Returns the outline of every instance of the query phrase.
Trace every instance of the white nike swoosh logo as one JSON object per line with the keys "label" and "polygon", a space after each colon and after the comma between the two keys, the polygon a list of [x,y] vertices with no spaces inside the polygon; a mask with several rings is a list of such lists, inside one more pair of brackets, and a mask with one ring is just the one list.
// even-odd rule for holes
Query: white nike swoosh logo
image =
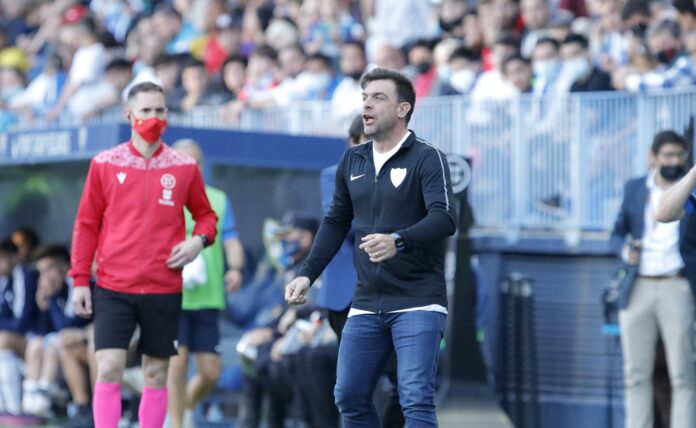
{"label": "white nike swoosh logo", "polygon": [[357,175],[359,176],[353,176],[351,173],[350,180],[351,181],[353,181],[360,178],[364,176],[366,174]]}

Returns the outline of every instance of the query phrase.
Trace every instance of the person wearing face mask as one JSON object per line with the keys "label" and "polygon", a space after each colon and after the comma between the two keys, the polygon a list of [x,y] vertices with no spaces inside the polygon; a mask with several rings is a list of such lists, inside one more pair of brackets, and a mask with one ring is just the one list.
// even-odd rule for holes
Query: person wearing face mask
{"label": "person wearing face mask", "polygon": [[[625,265],[620,285],[619,306],[619,319],[624,366],[626,428],[648,427],[653,425],[653,396],[652,377],[657,339],[661,337],[665,347],[672,394],[671,415],[671,426],[677,428],[693,427],[696,423],[696,377],[693,355],[694,291],[696,287],[696,217],[690,216],[678,221],[679,216],[666,215],[661,206],[661,198],[666,200],[678,190],[675,184],[686,172],[685,163],[689,151],[683,137],[672,131],[663,131],[654,136],[650,157],[654,168],[645,176],[630,180],[625,187],[622,206],[611,236],[611,247],[619,254]],[[678,214],[683,212],[685,196],[681,202]],[[687,197],[693,187],[693,184],[686,192]]]}
{"label": "person wearing face mask", "polygon": [[561,71],[561,63],[559,59],[559,44],[555,39],[549,38],[542,38],[537,43],[532,54],[532,66],[534,78],[533,85],[533,93],[537,95],[544,95],[555,91],[558,78]]}
{"label": "person wearing face mask", "polygon": [[636,92],[660,88],[668,88],[690,86],[696,84],[696,62],[683,49],[683,43],[681,39],[681,30],[677,21],[669,19],[665,19],[654,23],[648,27],[646,38],[649,50],[658,64],[656,68],[644,74],[640,74],[632,70],[622,70],[619,79],[629,91]]}
{"label": "person wearing face mask", "polygon": [[[93,317],[97,371],[97,377],[93,395],[93,411],[96,427],[116,427],[121,416],[120,384],[126,362],[126,351],[136,326],[140,326],[140,344],[144,381],[144,387],[139,410],[139,420],[142,427],[161,427],[166,416],[168,395],[166,385],[169,358],[177,353],[176,344],[182,300],[182,268],[215,241],[217,217],[208,200],[201,175],[194,159],[167,146],[161,138],[167,124],[164,90],[153,82],[135,84],[129,91],[125,109],[126,117],[132,129],[130,141],[96,154],[91,163],[73,229],[70,276],[75,284],[71,302],[76,314],[82,317]],[[186,239],[184,206],[190,211],[196,224],[191,237]],[[91,267],[95,260],[97,265],[95,292],[90,290]]]}
{"label": "person wearing face mask", "polygon": [[427,40],[419,40],[412,44],[408,51],[408,59],[409,67],[412,71],[412,80],[416,93],[417,98],[439,94],[437,70],[433,65],[433,59],[432,44]]}
{"label": "person wearing face mask", "polygon": [[347,128],[353,118],[360,113],[362,91],[360,87],[360,79],[365,71],[367,63],[364,43],[357,41],[350,41],[343,44],[340,49],[340,53],[339,66],[340,72],[344,77],[340,79],[332,95],[331,102],[331,106],[332,114]]}
{"label": "person wearing face mask", "polygon": [[611,77],[609,74],[597,67],[592,65],[590,61],[589,44],[588,39],[583,35],[571,33],[563,41],[560,48],[560,52],[564,62],[563,67],[570,82],[570,92],[585,92],[608,91],[614,89],[611,84]]}
{"label": "person wearing face mask", "polygon": [[456,95],[463,94],[468,95],[472,90],[475,84],[481,69],[481,58],[479,54],[464,47],[459,47],[452,52],[448,59],[448,66],[450,71],[449,80],[441,89],[441,95]]}

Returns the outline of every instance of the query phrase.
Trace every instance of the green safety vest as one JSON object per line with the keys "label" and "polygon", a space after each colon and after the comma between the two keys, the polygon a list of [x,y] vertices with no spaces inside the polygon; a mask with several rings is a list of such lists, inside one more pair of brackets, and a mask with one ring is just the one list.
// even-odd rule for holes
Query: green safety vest
{"label": "green safety vest", "polygon": [[[223,309],[225,305],[225,287],[224,283],[225,263],[222,234],[223,230],[223,222],[226,214],[227,204],[227,199],[224,191],[206,185],[205,189],[212,208],[218,217],[217,228],[217,236],[214,244],[204,249],[202,253],[206,264],[207,278],[207,283],[191,289],[183,289],[182,309],[188,310],[209,309]],[[186,209],[184,210],[187,234],[187,238],[192,235],[195,223],[190,212]]]}

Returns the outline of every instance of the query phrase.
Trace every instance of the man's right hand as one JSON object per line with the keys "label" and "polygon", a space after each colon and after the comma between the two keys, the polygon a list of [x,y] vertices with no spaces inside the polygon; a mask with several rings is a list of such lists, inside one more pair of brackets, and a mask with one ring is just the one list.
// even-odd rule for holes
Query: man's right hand
{"label": "man's right hand", "polygon": [[92,306],[91,291],[88,286],[81,286],[77,287],[74,287],[71,301],[76,314],[83,318],[91,318],[92,314]]}
{"label": "man's right hand", "polygon": [[640,258],[640,249],[641,243],[638,239],[633,241],[625,244],[622,252],[622,257],[624,260],[624,262],[630,265],[638,265]]}
{"label": "man's right hand", "polygon": [[294,305],[298,305],[306,303],[306,294],[310,287],[310,282],[309,277],[301,276],[294,279],[285,286],[285,299],[287,303]]}

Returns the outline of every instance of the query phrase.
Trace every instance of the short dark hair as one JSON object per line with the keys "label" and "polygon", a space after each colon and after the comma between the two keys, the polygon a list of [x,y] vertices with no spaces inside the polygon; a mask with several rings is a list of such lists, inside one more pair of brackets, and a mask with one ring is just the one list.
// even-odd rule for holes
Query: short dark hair
{"label": "short dark hair", "polygon": [[657,133],[654,137],[651,149],[654,154],[658,153],[662,146],[666,144],[676,144],[681,146],[686,149],[688,148],[685,138],[679,134],[672,130],[666,130]]}
{"label": "short dark hair", "polygon": [[251,55],[254,56],[258,56],[265,57],[273,61],[277,61],[278,55],[276,50],[271,46],[266,44],[262,44],[253,51]]}
{"label": "short dark hair", "polygon": [[364,126],[362,116],[360,113],[352,121],[348,132],[350,141],[355,144],[359,144],[361,138],[364,133]]}
{"label": "short dark hair", "polygon": [[245,69],[246,68],[248,64],[247,58],[241,55],[232,55],[225,60],[223,64],[222,70],[224,70],[227,65],[230,64],[235,63],[239,63],[243,65]]}
{"label": "short dark hair", "polygon": [[588,49],[589,45],[588,39],[584,35],[575,33],[571,33],[566,36],[562,42],[562,45],[575,44],[579,44],[584,50]]}
{"label": "short dark hair", "polygon": [[514,48],[514,49],[519,50],[520,48],[520,42],[519,38],[514,35],[513,33],[509,32],[502,32],[497,38],[494,43],[494,45],[502,45]]}
{"label": "short dark hair", "polygon": [[307,62],[312,61],[318,61],[323,62],[326,67],[331,68],[332,68],[332,62],[330,58],[325,55],[322,54],[317,52],[308,56],[306,59]]}
{"label": "short dark hair", "polygon": [[520,61],[528,65],[529,66],[531,66],[530,60],[524,57],[520,54],[514,54],[507,56],[503,61],[501,69],[504,75],[508,64],[514,61]]}
{"label": "short dark hair", "polygon": [[191,68],[200,68],[204,70],[205,70],[205,64],[202,60],[194,58],[189,58],[189,59],[185,61],[182,70],[184,69]]}
{"label": "short dark hair", "polygon": [[131,87],[131,88],[128,92],[127,101],[132,101],[139,93],[152,92],[158,92],[164,95],[164,91],[162,87],[152,82],[141,82]]}
{"label": "short dark hair", "polygon": [[16,234],[22,235],[25,241],[32,247],[36,247],[40,243],[40,239],[38,235],[35,230],[30,227],[26,226],[22,226],[13,230],[11,238]]}
{"label": "short dark hair", "polygon": [[364,90],[370,82],[381,80],[389,80],[393,82],[396,88],[397,97],[397,101],[410,103],[411,108],[405,118],[406,123],[408,124],[414,110],[416,99],[414,87],[409,79],[398,71],[378,67],[372,70],[363,76],[361,80],[361,88]]}
{"label": "short dark hair", "polygon": [[351,47],[349,46],[357,47],[362,53],[364,57],[366,55],[365,44],[362,42],[358,40],[350,40],[345,42],[341,45],[341,50],[346,47]]}
{"label": "short dark hair", "polygon": [[0,253],[5,254],[16,255],[18,251],[18,249],[16,246],[9,237],[8,238],[2,239],[0,242]]}
{"label": "short dark hair", "polygon": [[621,16],[623,21],[627,21],[636,15],[646,18],[650,18],[652,14],[650,8],[650,2],[645,0],[629,0],[625,5],[622,11]]}
{"label": "short dark hair", "polygon": [[132,71],[132,63],[127,60],[123,58],[118,57],[113,59],[107,64],[105,68],[105,72],[114,71],[112,70],[119,71],[126,71],[124,70]]}
{"label": "short dark hair", "polygon": [[69,265],[70,263],[70,254],[66,246],[61,244],[53,244],[38,248],[34,255],[34,260],[37,261],[48,258],[54,259],[65,263]]}
{"label": "short dark hair", "polygon": [[541,37],[536,43],[534,47],[535,50],[538,47],[543,44],[551,44],[557,51],[559,47],[559,44],[557,40],[553,38],[549,37]]}
{"label": "short dark hair", "polygon": [[687,14],[694,16],[696,16],[696,6],[692,0],[673,0],[672,3],[673,7],[677,10],[678,13]]}
{"label": "short dark hair", "polygon": [[663,19],[663,20],[652,23],[648,28],[646,36],[651,37],[657,34],[667,32],[675,38],[678,39],[681,37],[681,28],[676,20],[668,19]]}
{"label": "short dark hair", "polygon": [[433,43],[431,40],[425,39],[419,39],[414,42],[408,46],[407,51],[409,52],[414,49],[420,47],[425,48],[431,51],[433,50]]}
{"label": "short dark hair", "polygon": [[152,66],[155,68],[172,64],[180,65],[179,64],[181,60],[178,56],[164,53],[160,53],[154,58]]}
{"label": "short dark hair", "polygon": [[472,62],[476,62],[481,61],[481,54],[463,46],[460,46],[452,51],[448,58],[448,63],[456,59],[463,59]]}

